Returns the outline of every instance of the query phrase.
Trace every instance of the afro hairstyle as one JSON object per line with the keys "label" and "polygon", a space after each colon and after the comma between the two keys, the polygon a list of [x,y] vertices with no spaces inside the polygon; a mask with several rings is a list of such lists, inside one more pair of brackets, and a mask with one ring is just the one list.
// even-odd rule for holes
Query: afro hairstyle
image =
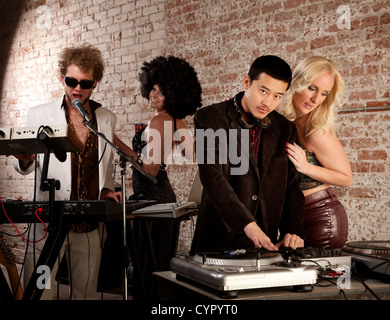
{"label": "afro hairstyle", "polygon": [[201,105],[201,99],[202,89],[198,80],[197,75],[194,69],[186,60],[173,56],[163,57],[165,56],[159,56],[148,62],[144,62],[139,75],[139,79],[141,86],[141,96],[149,100],[149,95],[154,85],[158,85],[165,98],[164,108],[173,118],[182,119],[189,115],[193,115]]}

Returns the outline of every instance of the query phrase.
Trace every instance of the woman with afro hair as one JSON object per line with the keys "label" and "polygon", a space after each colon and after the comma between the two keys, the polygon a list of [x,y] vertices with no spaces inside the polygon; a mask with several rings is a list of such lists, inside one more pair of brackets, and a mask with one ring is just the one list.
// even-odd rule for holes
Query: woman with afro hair
{"label": "woman with afro hair", "polygon": [[[149,105],[155,112],[153,116],[149,121],[147,126],[136,132],[132,142],[132,149],[123,144],[119,139],[115,138],[114,143],[130,156],[135,158],[145,172],[150,174],[157,179],[156,185],[137,170],[133,170],[132,180],[134,193],[129,199],[134,200],[156,200],[162,203],[169,203],[176,202],[176,196],[169,181],[165,166],[175,147],[181,150],[181,154],[190,160],[194,161],[194,141],[187,124],[183,119],[188,116],[194,114],[201,105],[201,96],[202,90],[194,68],[183,59],[172,56],[159,56],[149,62],[144,62],[139,75],[139,79],[141,86],[141,95],[148,100]],[[170,270],[170,261],[175,254],[174,249],[180,227],[169,220],[154,220],[151,234],[156,258],[156,268],[151,265],[150,258],[143,277],[144,291],[141,290],[140,273],[134,263],[133,284],[133,299],[157,299],[156,293],[152,279],[152,272]],[[140,261],[144,261],[148,246],[146,228],[142,221],[133,221],[135,235]]]}
{"label": "woman with afro hair", "polygon": [[162,203],[176,202],[176,197],[168,179],[165,165],[175,146],[181,150],[182,155],[192,161],[194,160],[194,148],[193,139],[186,122],[182,119],[188,116],[193,115],[201,105],[201,98],[202,90],[194,69],[186,60],[173,56],[159,56],[149,62],[144,62],[139,76],[141,95],[148,100],[149,105],[155,112],[154,116],[149,120],[148,125],[137,131],[132,142],[132,150],[116,137],[114,143],[130,156],[137,160],[143,170],[157,179],[157,183],[153,184],[150,180],[137,170],[133,170],[133,188],[134,194],[131,199],[142,200],[156,200]]}

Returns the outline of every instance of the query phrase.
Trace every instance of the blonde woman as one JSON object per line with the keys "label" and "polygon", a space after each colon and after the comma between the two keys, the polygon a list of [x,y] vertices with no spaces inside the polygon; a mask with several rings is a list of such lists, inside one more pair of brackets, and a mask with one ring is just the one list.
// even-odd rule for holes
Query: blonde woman
{"label": "blonde woman", "polygon": [[348,231],[348,219],[344,208],[331,189],[331,185],[336,186],[347,187],[351,185],[353,181],[351,168],[348,160],[334,130],[336,109],[341,105],[344,92],[344,82],[339,72],[331,60],[318,56],[311,56],[300,62],[293,72],[293,78],[291,86],[285,98],[283,113],[287,118],[295,123],[299,139],[297,143],[286,145],[288,156],[302,176],[301,187],[305,197],[305,211],[304,226],[306,234],[305,243],[306,247],[312,247],[334,249],[343,247],[347,241]]}

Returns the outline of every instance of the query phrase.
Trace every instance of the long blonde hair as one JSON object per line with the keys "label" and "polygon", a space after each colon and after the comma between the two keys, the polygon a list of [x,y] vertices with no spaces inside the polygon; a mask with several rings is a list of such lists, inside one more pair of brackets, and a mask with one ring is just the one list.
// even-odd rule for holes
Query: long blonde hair
{"label": "long blonde hair", "polygon": [[335,123],[337,109],[341,107],[345,89],[345,85],[340,73],[332,61],[320,56],[310,56],[299,63],[294,70],[292,80],[291,86],[284,96],[284,107],[282,112],[285,117],[293,122],[296,118],[296,114],[293,102],[293,96],[296,92],[300,92],[309,87],[312,81],[316,78],[324,74],[329,73],[334,77],[334,84],[332,89],[326,97],[322,104],[310,113],[306,126],[305,133],[305,137],[315,132],[333,130]]}

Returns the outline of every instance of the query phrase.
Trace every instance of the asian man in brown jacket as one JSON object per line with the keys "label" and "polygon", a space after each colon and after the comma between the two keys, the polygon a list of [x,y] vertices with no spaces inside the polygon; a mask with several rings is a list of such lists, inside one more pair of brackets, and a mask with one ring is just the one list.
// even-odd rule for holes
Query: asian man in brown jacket
{"label": "asian man in brown jacket", "polygon": [[304,213],[304,197],[299,187],[300,177],[293,164],[289,161],[286,151],[286,143],[292,143],[298,139],[294,124],[274,110],[280,105],[283,95],[290,85],[291,79],[291,70],[287,63],[279,57],[270,55],[257,58],[252,64],[248,73],[243,79],[244,91],[239,93],[232,99],[199,109],[195,116],[196,153],[203,189],[202,198],[191,250],[192,256],[198,252],[251,248],[263,248],[267,250],[277,250],[281,247],[304,247],[303,221]]}

